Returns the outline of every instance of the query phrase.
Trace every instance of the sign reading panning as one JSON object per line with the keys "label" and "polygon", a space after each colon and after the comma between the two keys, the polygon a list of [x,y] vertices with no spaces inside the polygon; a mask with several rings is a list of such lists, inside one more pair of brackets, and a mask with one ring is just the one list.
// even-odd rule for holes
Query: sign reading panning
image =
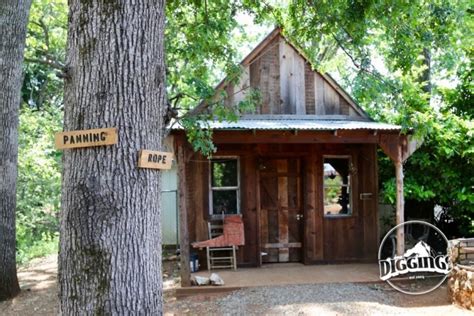
{"label": "sign reading panning", "polygon": [[117,128],[103,128],[99,129],[81,130],[56,133],[55,138],[55,145],[57,149],[66,149],[71,148],[90,147],[108,145],[116,144],[118,139],[118,135]]}
{"label": "sign reading panning", "polygon": [[139,154],[139,158],[138,165],[139,168],[164,169],[171,169],[171,166],[173,158],[173,153],[147,150],[141,150]]}

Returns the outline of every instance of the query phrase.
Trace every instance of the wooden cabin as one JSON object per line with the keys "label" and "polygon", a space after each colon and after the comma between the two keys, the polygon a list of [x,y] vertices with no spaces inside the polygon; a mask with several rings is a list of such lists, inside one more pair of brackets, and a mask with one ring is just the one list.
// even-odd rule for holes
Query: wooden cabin
{"label": "wooden cabin", "polygon": [[[178,154],[178,170],[180,197],[181,246],[186,260],[189,243],[208,239],[208,221],[221,214],[241,214],[245,227],[245,245],[238,249],[238,267],[257,267],[267,263],[300,262],[305,264],[376,261],[379,241],[378,220],[378,183],[377,146],[381,145],[388,155],[400,164],[406,158],[408,145],[406,137],[400,135],[400,126],[374,122],[331,77],[314,71],[307,59],[276,29],[259,44],[242,62],[243,73],[238,84],[226,84],[225,79],[216,89],[216,93],[225,89],[228,97],[226,102],[234,104],[243,100],[250,87],[260,90],[262,101],[254,114],[242,116],[238,122],[210,122],[217,151],[211,160],[193,151],[187,141],[183,130],[174,130],[175,150]],[[200,262],[206,263],[205,252],[199,252]],[[403,212],[399,218],[403,222]]]}

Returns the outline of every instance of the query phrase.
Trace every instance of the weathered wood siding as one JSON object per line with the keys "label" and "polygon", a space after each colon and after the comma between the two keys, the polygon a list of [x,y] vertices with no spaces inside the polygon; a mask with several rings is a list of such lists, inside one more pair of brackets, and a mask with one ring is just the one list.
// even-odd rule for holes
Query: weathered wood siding
{"label": "weathered wood siding", "polygon": [[305,107],[304,78],[305,80],[304,67],[305,61],[292,47],[288,45],[284,39],[280,38],[279,41],[280,76],[280,82],[281,98],[283,106],[282,108],[283,112],[282,114],[305,114]]}
{"label": "weathered wood siding", "polygon": [[[275,200],[282,199],[279,189],[284,184],[295,185],[287,182],[297,178],[292,174],[297,171],[301,179],[297,185],[301,193],[301,209],[303,214],[302,229],[302,257],[290,247],[287,259],[285,249],[276,251],[270,258],[262,261],[301,261],[307,264],[322,262],[361,261],[372,261],[376,259],[378,243],[377,182],[376,145],[372,144],[218,144],[217,156],[240,156],[241,198],[241,212],[244,219],[246,244],[238,249],[238,265],[243,266],[257,266],[262,263],[260,255],[265,243],[285,242],[271,239],[272,234],[282,234],[281,219],[276,216],[269,216],[268,210],[273,208],[260,198],[266,199],[263,193],[258,193],[264,189],[273,192]],[[353,166],[352,204],[353,212],[352,216],[332,218],[323,216],[323,159],[324,155],[350,155]],[[209,217],[209,165],[204,157],[194,154],[188,164],[187,181],[189,242],[207,240],[207,221]],[[274,159],[289,162],[287,177],[278,176],[276,184],[262,188],[262,178],[266,178],[260,170],[264,159]],[[295,193],[288,192],[288,199],[283,199],[284,207],[290,208]],[[371,197],[361,200],[360,193],[372,193]],[[204,252],[199,252],[201,265],[206,262]],[[294,230],[294,225],[289,222],[288,233]],[[289,236],[287,243],[298,241]],[[298,166],[290,165],[297,160]],[[276,231],[268,232],[273,227]]]}
{"label": "weathered wood siding", "polygon": [[266,50],[262,53],[260,57],[251,62],[249,66],[250,80],[250,85],[252,88],[256,88],[260,90],[262,98],[262,104],[256,109],[258,114],[277,114],[281,112],[280,89],[278,84],[280,75],[279,70],[280,68],[278,55],[279,51],[278,42],[276,38],[275,40],[271,42]]}
{"label": "weathered wood siding", "polygon": [[226,104],[236,104],[244,99],[250,88],[258,89],[261,93],[262,102],[255,110],[257,114],[291,114],[302,115],[306,114],[327,115],[345,115],[355,117],[362,115],[347,95],[339,88],[335,82],[312,70],[311,66],[282,36],[277,36],[264,47],[260,51],[253,59],[242,65],[242,73],[240,81],[235,85],[229,84],[224,88],[228,96]]}

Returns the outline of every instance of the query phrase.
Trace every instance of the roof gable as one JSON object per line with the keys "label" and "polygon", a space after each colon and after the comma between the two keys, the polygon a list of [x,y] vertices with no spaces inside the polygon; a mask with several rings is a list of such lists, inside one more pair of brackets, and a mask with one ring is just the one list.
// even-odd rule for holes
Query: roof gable
{"label": "roof gable", "polygon": [[255,88],[260,90],[262,97],[262,103],[256,110],[256,114],[315,115],[323,116],[330,115],[339,115],[370,120],[368,116],[356,103],[347,92],[342,89],[333,78],[326,74],[322,74],[314,70],[311,64],[304,54],[282,35],[280,29],[276,28],[263,40],[242,60],[241,65],[243,69],[239,82],[235,84],[229,84],[225,79],[216,87],[216,91],[225,90],[227,94],[226,104],[236,104],[244,99],[250,88]]}

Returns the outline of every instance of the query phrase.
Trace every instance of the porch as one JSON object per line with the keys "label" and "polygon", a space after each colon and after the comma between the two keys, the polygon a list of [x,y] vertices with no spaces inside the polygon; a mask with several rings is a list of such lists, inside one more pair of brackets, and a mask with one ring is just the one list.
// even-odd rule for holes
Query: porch
{"label": "porch", "polygon": [[[177,297],[182,297],[200,294],[212,294],[223,293],[245,288],[302,284],[352,283],[376,283],[380,282],[378,266],[376,263],[358,263],[306,265],[299,263],[279,263],[275,264],[265,264],[257,268],[240,268],[236,270],[214,270],[210,273],[217,273],[225,282],[225,286],[201,286],[181,287],[176,290]],[[190,274],[193,276],[198,276],[209,277],[210,272],[205,270]]]}
{"label": "porch", "polygon": [[[397,222],[403,222],[402,177],[402,163],[412,151],[408,137],[400,135],[397,127],[387,130],[375,123],[360,130],[346,130],[342,121],[333,132],[326,130],[292,132],[285,130],[249,132],[245,130],[214,131],[213,139],[218,147],[214,160],[209,160],[192,151],[183,133],[175,133],[175,147],[178,158],[180,221],[180,242],[182,266],[186,267],[189,261],[190,243],[208,239],[208,223],[216,213],[216,205],[231,205],[229,214],[241,214],[245,229],[245,245],[239,248],[236,261],[243,275],[229,274],[224,279],[230,287],[248,287],[247,280],[260,285],[302,283],[335,280],[326,270],[327,266],[304,266],[321,263],[376,262],[379,238],[378,228],[377,143],[395,162],[398,182],[397,187]],[[234,198],[225,203],[213,199],[214,179],[220,175],[213,171],[219,163],[223,169],[232,166],[226,174],[232,186],[223,188],[235,191]],[[273,275],[286,275],[276,279],[275,283],[267,283],[274,278],[256,270],[242,268],[265,266],[276,262],[296,262],[305,264],[290,265],[291,273],[280,268],[265,268]],[[181,274],[182,286],[190,286],[190,274],[185,267]],[[340,271],[340,265],[334,270],[337,275],[354,275],[350,270],[356,266],[346,265],[348,272]],[[336,195],[332,197],[332,179],[338,180]],[[196,250],[200,263],[205,262],[205,252]],[[294,119],[286,125],[307,121]],[[374,267],[373,280],[378,280],[378,273]],[[324,125],[328,123],[311,120],[314,129],[317,122]],[[338,207],[335,214],[332,206]],[[347,279],[339,282],[353,282]]]}

